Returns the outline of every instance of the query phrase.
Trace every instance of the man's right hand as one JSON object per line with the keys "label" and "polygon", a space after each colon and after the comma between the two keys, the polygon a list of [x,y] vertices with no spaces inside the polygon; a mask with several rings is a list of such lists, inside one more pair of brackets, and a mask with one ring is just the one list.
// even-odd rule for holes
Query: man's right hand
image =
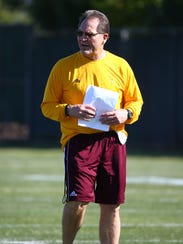
{"label": "man's right hand", "polygon": [[96,113],[96,108],[89,104],[87,105],[81,104],[77,104],[75,105],[69,105],[69,111],[68,109],[69,116],[78,118],[84,120],[88,121],[93,118],[95,117]]}

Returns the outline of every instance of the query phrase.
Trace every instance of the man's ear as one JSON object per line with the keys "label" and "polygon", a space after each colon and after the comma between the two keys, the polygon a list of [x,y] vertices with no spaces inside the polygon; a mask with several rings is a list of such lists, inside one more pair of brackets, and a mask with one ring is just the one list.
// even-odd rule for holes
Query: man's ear
{"label": "man's ear", "polygon": [[109,34],[107,33],[106,32],[103,36],[104,44],[106,43],[109,38]]}

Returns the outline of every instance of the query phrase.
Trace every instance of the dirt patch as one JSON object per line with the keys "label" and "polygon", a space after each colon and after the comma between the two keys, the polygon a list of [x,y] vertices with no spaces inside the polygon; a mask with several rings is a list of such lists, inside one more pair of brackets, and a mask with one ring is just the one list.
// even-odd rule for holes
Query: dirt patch
{"label": "dirt patch", "polygon": [[0,122],[0,141],[9,140],[28,140],[29,138],[29,126],[15,122]]}

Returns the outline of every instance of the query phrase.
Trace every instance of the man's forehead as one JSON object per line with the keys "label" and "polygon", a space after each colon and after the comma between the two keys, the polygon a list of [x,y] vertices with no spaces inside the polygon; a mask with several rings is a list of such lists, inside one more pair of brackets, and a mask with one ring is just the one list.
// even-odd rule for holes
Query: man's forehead
{"label": "man's forehead", "polygon": [[79,27],[82,28],[89,28],[96,29],[99,23],[99,19],[95,17],[91,17],[93,18],[88,18],[82,21]]}

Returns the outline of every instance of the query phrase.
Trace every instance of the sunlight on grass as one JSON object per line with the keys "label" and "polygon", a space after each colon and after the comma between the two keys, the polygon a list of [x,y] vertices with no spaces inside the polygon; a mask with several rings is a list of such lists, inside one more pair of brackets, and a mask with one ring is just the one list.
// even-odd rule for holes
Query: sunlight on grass
{"label": "sunlight on grass", "polygon": [[[63,191],[64,168],[63,159],[63,152],[59,149],[37,149],[5,148],[0,150],[0,188],[1,194],[0,209],[0,243],[32,243],[36,244],[57,243],[61,243],[61,215],[63,206],[61,202]],[[126,203],[121,208],[122,232],[120,243],[140,244],[147,243],[183,243],[182,231],[183,225],[183,212],[182,208],[183,198],[182,189],[183,185],[167,184],[168,179],[182,179],[183,171],[183,158],[179,157],[172,157],[160,156],[162,157],[139,156],[129,155],[127,171],[129,181],[127,185],[126,198]],[[98,243],[98,230],[99,208],[97,204],[90,204],[88,208],[85,222],[83,227],[78,234],[76,243]],[[159,179],[166,179],[164,183],[160,185]],[[148,181],[149,177],[153,177],[155,181]],[[144,181],[137,181],[143,177]],[[132,179],[136,180],[134,183]]]}

